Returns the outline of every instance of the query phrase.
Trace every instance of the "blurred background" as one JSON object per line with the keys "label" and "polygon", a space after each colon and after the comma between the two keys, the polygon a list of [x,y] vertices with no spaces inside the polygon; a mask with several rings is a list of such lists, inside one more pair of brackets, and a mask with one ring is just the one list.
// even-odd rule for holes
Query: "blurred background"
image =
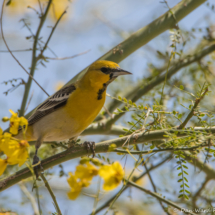
{"label": "blurred background", "polygon": [[[59,1],[55,0],[41,33],[41,43],[47,39],[51,30],[50,26],[54,25],[57,19],[66,8],[67,12],[63,17],[50,40],[49,47],[43,54],[50,59],[38,65],[34,77],[50,95],[59,89],[74,76],[119,43],[123,41],[134,32],[148,24],[169,10],[167,5],[159,0],[73,0],[65,0]],[[10,4],[4,8],[3,26],[4,34],[10,48],[24,67],[28,69],[31,63],[32,33],[35,34],[39,22],[38,13],[34,10],[39,10],[38,1],[34,0],[12,0]],[[167,63],[171,49],[171,33],[166,31],[132,54],[120,63],[121,67],[133,73],[133,76],[119,79],[110,86],[108,93],[112,96],[122,95],[141,81],[147,80],[153,73],[153,68],[160,68]],[[75,201],[68,200],[66,193],[70,190],[66,180],[68,171],[74,171],[80,159],[74,159],[48,170],[49,176],[47,176],[59,203],[63,214],[88,214],[92,212],[94,201],[94,196],[96,195],[98,178],[94,180],[90,188],[86,188],[80,197]],[[9,109],[16,111],[20,109],[24,88],[23,84],[13,89],[12,84],[19,85],[22,79],[27,81],[28,76],[11,56],[0,35],[0,118],[10,116]],[[195,49],[208,34],[207,28],[210,28],[211,37],[215,38],[215,27],[214,22],[215,18],[214,1],[209,0],[178,23],[184,38],[187,43],[182,52],[189,53]],[[133,214],[165,214],[156,199],[134,188],[129,188],[118,199],[113,210],[108,213],[120,215]],[[35,192],[31,192],[32,182],[25,181],[10,188],[0,193],[0,209],[10,210],[19,214],[34,214],[32,203],[26,195],[25,188],[35,197]],[[169,86],[183,84],[188,91],[194,92],[197,87],[193,80],[194,72],[189,72],[192,68],[195,72],[195,82],[202,84],[207,80],[213,85],[213,76],[204,76],[194,64],[190,70],[184,69],[172,78],[167,88],[175,96],[166,98],[166,105],[167,109],[181,110],[177,102],[185,100],[185,95]],[[159,193],[178,203],[177,195],[179,188],[177,180],[176,162],[166,162],[165,164],[151,172]],[[47,98],[43,91],[33,82],[30,92],[31,98],[26,114]],[[39,183],[39,192],[43,214],[50,214],[55,210],[51,199],[42,183]],[[204,179],[204,173],[190,166],[189,184],[191,193],[195,192]],[[151,106],[157,97],[156,89],[139,101],[144,105]],[[158,163],[170,155],[166,153],[161,153],[153,156],[148,162],[148,167]],[[117,137],[98,135],[81,137],[81,141],[90,140],[97,142]],[[135,161],[130,156],[126,157],[126,173],[129,174],[133,167]],[[151,191],[152,186],[146,174],[138,183]],[[102,192],[100,205],[120,189],[119,188],[109,193]],[[111,160],[118,160],[125,166],[125,158],[114,153],[108,155]],[[214,97],[210,97],[203,105],[209,107],[213,112],[215,102]],[[49,146],[44,146],[40,153],[42,158],[49,157]],[[115,124],[125,125],[131,116],[127,114]],[[169,7],[173,7],[180,1],[176,0],[167,0]],[[18,170],[18,166],[7,170],[4,177]],[[6,129],[9,125],[0,121],[0,127]],[[214,188],[214,182],[210,181],[206,186]],[[215,76],[215,68],[211,64],[211,71]],[[215,190],[204,191],[211,192],[210,195],[214,195]],[[140,171],[145,172],[144,167],[140,167]],[[138,175],[142,172],[136,171],[134,174]],[[172,211],[172,215],[181,213]],[[106,106],[112,99],[108,98]],[[190,204],[186,202],[182,202],[186,206]],[[11,79],[18,79],[11,83]],[[0,0],[0,6],[4,2]],[[214,166],[213,161],[209,164]],[[104,214],[105,210],[99,213]],[[211,58],[215,57],[214,53]]]}

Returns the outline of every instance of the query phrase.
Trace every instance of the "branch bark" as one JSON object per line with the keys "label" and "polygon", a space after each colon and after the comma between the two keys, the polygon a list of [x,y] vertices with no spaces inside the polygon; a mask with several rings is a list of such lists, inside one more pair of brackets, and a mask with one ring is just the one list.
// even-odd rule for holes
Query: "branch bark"
{"label": "branch bark", "polygon": [[[198,132],[211,134],[215,133],[215,127],[207,128],[201,127],[197,127],[192,130],[180,130],[176,129],[166,130],[160,130],[144,132],[139,133],[131,136],[129,140],[129,145],[153,141],[158,140],[164,140],[168,138],[163,136],[166,135],[166,132],[175,134],[176,130],[178,132],[177,135],[178,137],[187,136],[191,133]],[[74,147],[66,150],[41,161],[42,165],[45,170],[68,160],[80,157],[90,155],[90,154],[82,144],[78,144]],[[12,175],[0,181],[0,192],[8,188],[22,180],[32,176],[31,171],[27,168],[25,168]],[[109,147],[113,142],[117,147],[121,147],[129,137],[127,136],[123,137],[101,142],[96,144],[95,153],[104,153],[109,151]],[[209,166],[204,164],[196,158],[195,163],[197,167],[202,168],[202,164],[205,167],[201,170],[204,172],[211,178],[215,178],[215,170]],[[191,154],[185,153],[189,160],[194,158]]]}

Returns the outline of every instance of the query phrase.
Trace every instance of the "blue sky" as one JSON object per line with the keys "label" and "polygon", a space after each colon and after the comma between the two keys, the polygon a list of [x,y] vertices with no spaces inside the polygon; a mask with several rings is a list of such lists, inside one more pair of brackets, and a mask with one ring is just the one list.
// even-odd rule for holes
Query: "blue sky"
{"label": "blue sky", "polygon": [[[59,61],[51,60],[46,64],[46,68],[39,64],[34,77],[44,88],[50,95],[54,93],[56,85],[59,81],[65,83],[78,73],[116,45],[125,39],[133,32],[146,25],[167,11],[166,5],[160,3],[160,0],[107,0],[75,0],[70,6],[67,15],[67,20],[60,22],[50,42],[49,47],[56,53],[58,57],[67,57],[89,50],[89,52],[73,59]],[[25,38],[30,35],[28,31],[19,20],[24,17],[31,23],[31,27],[34,33],[39,21],[36,14],[30,9],[30,12],[13,16],[6,12],[3,21],[4,34],[11,50],[27,49],[32,47],[32,41]],[[132,80],[135,81],[143,77],[147,77],[149,73],[146,68],[148,63],[156,60],[152,53],[148,51],[147,47],[142,47],[120,63],[121,67],[133,73]],[[185,18],[179,24],[180,28],[188,30],[194,27],[204,27],[215,20],[215,13],[208,8],[205,3]],[[22,86],[6,96],[2,93],[10,88],[10,84],[6,85],[0,83],[0,118],[10,115],[8,109],[15,111],[20,108],[24,87]],[[0,82],[6,81],[15,78],[22,78],[26,81],[28,77],[18,64],[14,60],[9,53],[0,52]],[[59,202],[62,207],[65,203],[68,210],[76,210],[81,214],[88,214],[94,201],[88,197],[82,197],[81,201],[88,202],[87,206],[82,208],[75,202],[71,202],[65,199],[62,193],[59,193]],[[166,32],[149,42],[149,45],[157,50],[164,51],[168,50],[168,44],[170,44],[169,33]],[[27,112],[33,109],[47,97],[35,83],[33,83],[30,92],[33,96]],[[20,52],[15,54],[24,67],[29,69],[31,60],[31,52]],[[18,186],[14,186],[1,194],[11,196],[11,202],[15,201],[22,196]],[[51,30],[47,26],[54,25],[53,21],[48,19],[43,28],[41,33],[45,42]],[[65,170],[69,171],[73,170],[78,161],[70,161],[65,164]],[[31,206],[19,207],[15,202],[11,209],[17,209],[24,214],[25,209],[31,211]],[[180,1],[178,0],[168,0],[170,8]],[[7,50],[1,38],[0,37],[0,50]],[[48,207],[52,207],[50,197],[45,195],[48,203]],[[54,57],[50,51],[46,49],[45,56]],[[9,125],[0,121],[0,126],[4,129]],[[136,199],[142,196],[142,193],[135,191],[137,194]],[[104,137],[91,137],[89,138],[98,140]],[[155,170],[154,177],[159,174],[159,170]],[[56,167],[53,171],[58,172],[60,168]],[[65,177],[60,183],[66,183]],[[122,197],[127,198],[128,193]],[[213,0],[207,1],[213,4]],[[201,35],[195,40],[201,39]],[[133,164],[132,158],[129,163]],[[157,184],[159,179],[155,179]],[[172,185],[174,187],[176,179]],[[190,49],[194,48],[190,45]],[[6,205],[10,207],[10,203]],[[160,210],[156,207],[155,210]]]}

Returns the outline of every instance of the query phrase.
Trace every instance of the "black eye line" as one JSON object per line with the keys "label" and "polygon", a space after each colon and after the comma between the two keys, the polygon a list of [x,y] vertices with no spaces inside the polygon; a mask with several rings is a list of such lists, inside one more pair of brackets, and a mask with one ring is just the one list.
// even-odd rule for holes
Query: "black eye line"
{"label": "black eye line", "polygon": [[110,74],[111,70],[111,69],[106,67],[102,67],[100,70],[104,73],[106,74]]}
{"label": "black eye line", "polygon": [[[119,70],[121,70],[121,69],[117,67],[118,68],[114,68],[102,67],[100,70],[104,73],[107,74],[111,74],[109,73],[115,72]],[[104,71],[102,71],[102,70],[103,70]]]}

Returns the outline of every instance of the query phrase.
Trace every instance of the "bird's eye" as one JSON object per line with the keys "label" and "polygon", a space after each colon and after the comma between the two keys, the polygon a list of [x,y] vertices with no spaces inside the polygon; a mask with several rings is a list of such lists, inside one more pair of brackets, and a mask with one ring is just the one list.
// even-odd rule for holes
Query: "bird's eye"
{"label": "bird's eye", "polygon": [[109,72],[108,68],[104,67],[102,67],[101,70],[103,73],[108,74]]}

